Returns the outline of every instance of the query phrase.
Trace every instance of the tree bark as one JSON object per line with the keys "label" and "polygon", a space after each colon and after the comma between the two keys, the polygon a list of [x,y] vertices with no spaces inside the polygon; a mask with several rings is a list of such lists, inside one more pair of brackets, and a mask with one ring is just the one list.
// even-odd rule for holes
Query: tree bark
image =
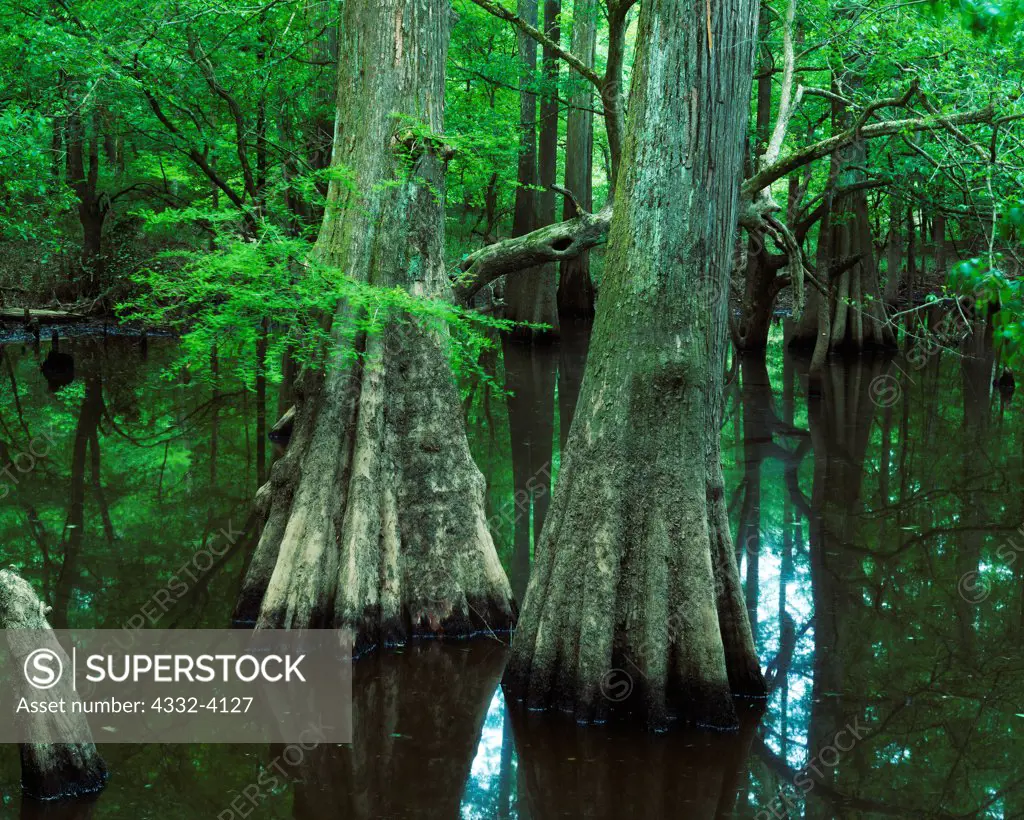
{"label": "tree bark", "polygon": [[941,279],[945,275],[947,264],[946,231],[946,216],[940,211],[936,211],[933,221],[934,265],[936,279]]}
{"label": "tree bark", "polygon": [[[506,576],[498,560],[485,515],[483,478],[470,455],[455,385],[440,333],[417,321],[392,318],[383,330],[359,341],[360,365],[353,364],[349,342],[339,339],[325,369],[306,369],[296,386],[295,422],[288,450],[274,466],[256,501],[265,523],[236,608],[235,620],[267,628],[332,627],[350,632],[357,652],[419,636],[456,636],[511,629],[517,613]],[[450,8],[447,0],[354,0],[343,7],[334,162],[349,169],[355,186],[332,183],[316,252],[321,262],[374,285],[405,288],[416,295],[440,299],[448,295],[443,248],[445,155],[428,140],[410,139],[395,115],[415,118],[436,135],[443,131],[444,82]],[[337,324],[348,321],[349,306],[342,304],[334,315]]]}
{"label": "tree bark", "polygon": [[[869,217],[866,189],[856,189],[836,196],[832,206],[838,210],[838,219],[833,215],[830,270],[845,269],[839,278],[838,286],[833,295],[831,349],[859,352],[869,348],[895,348],[895,337],[885,314]],[[866,149],[863,143],[855,143],[841,159],[841,173],[850,174],[845,165],[865,165]]]}
{"label": "tree bark", "polygon": [[[868,211],[866,189],[848,179],[840,186],[843,175],[850,176],[849,165],[863,165],[865,161],[864,143],[855,143],[832,157],[829,178],[822,205],[822,216],[817,249],[818,280],[828,289],[828,297],[811,289],[806,310],[789,343],[792,347],[813,349],[813,370],[817,373],[829,354],[839,352],[858,353],[866,349],[890,349],[895,347],[895,337],[886,317]],[[834,118],[838,122],[846,113],[837,108]]]}
{"label": "tree bark", "polygon": [[785,281],[779,274],[779,268],[787,257],[769,254],[764,245],[765,236],[752,234],[748,240],[746,252],[747,258],[746,277],[737,330],[733,339],[737,350],[744,352],[762,351],[766,349],[776,299]]}
{"label": "tree bark", "polygon": [[[87,134],[83,115],[77,111],[66,118],[67,138],[67,183],[74,193],[78,201],[78,210],[83,237],[78,286],[76,296],[94,296],[99,293],[104,275],[103,228],[110,204],[109,198],[98,191],[99,158],[100,135],[99,130],[99,115],[96,111],[86,119],[93,125],[91,137]],[[77,107],[82,104],[74,94],[70,102]]]}
{"label": "tree bark", "polygon": [[[736,728],[737,720],[730,693],[765,694],[742,597],[728,526],[718,439],[726,336],[725,290],[737,215],[745,119],[750,90],[757,8],[751,0],[692,5],[676,0],[648,0],[641,9],[627,134],[602,294],[581,395],[505,678],[509,691],[535,708],[558,707],[585,721],[636,708],[655,727],[674,717],[710,726]],[[635,678],[625,699],[602,696],[609,674],[625,671]]]}
{"label": "tree bark", "polygon": [[[42,800],[76,797],[101,791],[106,785],[107,769],[94,744],[86,743],[21,743],[22,789],[26,796]],[[7,630],[7,641],[17,662],[39,647],[40,632],[50,633],[47,646],[60,656],[67,668],[70,660],[56,639],[46,618],[49,611],[30,585],[11,568],[0,572],[0,628]],[[68,724],[86,722],[83,715],[72,716],[69,706],[67,714],[43,714],[30,716],[32,735],[40,737],[83,736],[82,725],[73,727]],[[77,697],[71,689],[68,681],[63,681],[59,692],[69,702]],[[17,639],[18,630],[30,630],[31,641],[22,641]],[[14,694],[32,699],[34,691],[23,682],[24,691]]]}

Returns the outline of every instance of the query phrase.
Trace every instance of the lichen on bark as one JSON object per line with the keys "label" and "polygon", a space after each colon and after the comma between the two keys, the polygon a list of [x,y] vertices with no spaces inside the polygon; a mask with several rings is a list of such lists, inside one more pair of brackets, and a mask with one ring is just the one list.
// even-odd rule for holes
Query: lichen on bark
{"label": "lichen on bark", "polygon": [[[641,10],[627,132],[601,296],[581,395],[504,680],[510,692],[533,708],[561,708],[582,721],[603,720],[621,710],[642,714],[657,728],[676,718],[721,729],[737,726],[731,694],[762,696],[765,690],[738,581],[724,503],[718,439],[726,334],[726,293],[737,208],[746,102],[749,97],[756,4],[748,0],[692,5],[673,0],[647,0]],[[632,679],[628,698],[606,687],[616,669]]]}
{"label": "lichen on bark", "polygon": [[[356,361],[341,338],[325,370],[306,370],[297,384],[294,428],[287,453],[277,462],[257,501],[265,522],[235,613],[236,621],[269,628],[334,627],[350,632],[357,654],[378,644],[400,643],[417,636],[467,636],[480,631],[508,631],[515,623],[516,607],[487,526],[484,509],[484,482],[470,455],[443,332],[411,317],[387,320],[384,330],[359,338]],[[324,221],[315,251],[320,261],[373,286],[400,287],[425,298],[450,298],[444,259],[444,172],[449,155],[438,140],[409,136],[421,132],[443,134],[444,78],[450,9],[447,0],[358,0],[344,4],[333,166],[345,169],[346,184],[332,181]],[[339,305],[335,323],[347,322],[350,306]]]}

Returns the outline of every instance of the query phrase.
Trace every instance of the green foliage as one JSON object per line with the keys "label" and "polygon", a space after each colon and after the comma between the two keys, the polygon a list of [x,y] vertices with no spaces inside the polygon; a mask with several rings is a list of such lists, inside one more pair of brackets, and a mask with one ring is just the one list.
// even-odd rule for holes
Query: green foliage
{"label": "green foliage", "polygon": [[[238,359],[240,376],[251,389],[260,367],[267,366],[270,380],[276,380],[285,353],[299,364],[322,368],[340,352],[353,359],[359,356],[361,336],[383,332],[390,322],[416,322],[446,338],[448,354],[457,373],[480,373],[480,352],[493,346],[490,331],[508,329],[512,323],[458,307],[445,300],[414,296],[401,287],[381,287],[356,280],[337,269],[318,262],[306,239],[292,237],[268,219],[242,224],[236,212],[189,209],[144,214],[153,229],[197,220],[216,233],[212,249],[164,252],[159,258],[160,264],[142,270],[132,278],[140,288],[136,297],[118,306],[123,319],[172,329],[181,336],[179,358],[168,372],[168,378],[183,366],[198,376],[209,375],[209,350]],[[263,341],[266,345],[266,363],[260,363],[252,354]]]}
{"label": "green foliage", "polygon": [[934,0],[932,7],[936,16],[951,13],[959,16],[962,25],[975,34],[1002,35],[1012,33],[1024,15],[1024,3],[1019,0]]}
{"label": "green foliage", "polygon": [[[1015,370],[1024,367],[1024,281],[1008,272],[1012,255],[994,251],[988,255],[966,259],[954,266],[949,275],[949,286],[955,294],[967,297],[966,308],[983,317],[988,316],[992,326],[994,344],[1004,363]],[[1019,243],[1024,237],[1024,207],[1018,204],[1006,206],[996,221],[993,236],[1012,243]]]}
{"label": "green foliage", "polygon": [[44,116],[15,104],[0,109],[0,240],[55,241],[58,232],[52,216],[69,207],[71,195],[54,171],[59,158],[43,147],[52,135],[52,127]]}

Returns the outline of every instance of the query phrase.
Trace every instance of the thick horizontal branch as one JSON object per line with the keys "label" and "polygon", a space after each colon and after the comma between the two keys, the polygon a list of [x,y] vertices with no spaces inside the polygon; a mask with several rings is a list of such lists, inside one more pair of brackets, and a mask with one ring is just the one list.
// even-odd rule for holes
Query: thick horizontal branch
{"label": "thick horizontal branch", "polygon": [[524,235],[503,240],[483,247],[463,259],[458,268],[458,274],[453,283],[453,292],[458,303],[467,304],[482,287],[503,275],[531,268],[545,263],[569,260],[592,248],[605,243],[612,216],[612,208],[607,206],[595,214],[584,213],[572,219],[553,224]]}
{"label": "thick horizontal branch", "polygon": [[[582,214],[575,218],[544,227],[525,235],[503,240],[483,247],[463,259],[453,283],[453,293],[458,303],[467,304],[480,289],[501,276],[528,269],[542,264],[572,259],[587,250],[606,243],[613,208],[609,205],[596,214]],[[851,128],[832,137],[810,145],[770,165],[745,182],[741,190],[744,196],[751,199],[759,192],[796,169],[819,159],[826,157],[857,139],[856,128]],[[954,126],[992,122],[995,110],[990,106],[983,109],[950,116],[926,117],[885,121],[861,126],[859,136],[864,139],[891,135],[909,131],[927,131],[945,129]],[[751,215],[759,217],[746,227],[763,228],[759,213]],[[472,0],[479,5],[490,4],[490,0]],[[873,181],[861,187],[874,187],[878,183]]]}
{"label": "thick horizontal branch", "polygon": [[[825,157],[855,141],[858,137],[857,128],[850,128],[827,139],[814,143],[787,156],[760,171],[742,185],[742,194],[747,197],[752,197],[772,184],[798,168]],[[883,121],[862,126],[859,130],[859,137],[866,139],[893,135],[910,131],[933,131],[963,125],[990,123],[994,117],[994,107],[988,106],[978,110],[947,116],[935,116]]]}

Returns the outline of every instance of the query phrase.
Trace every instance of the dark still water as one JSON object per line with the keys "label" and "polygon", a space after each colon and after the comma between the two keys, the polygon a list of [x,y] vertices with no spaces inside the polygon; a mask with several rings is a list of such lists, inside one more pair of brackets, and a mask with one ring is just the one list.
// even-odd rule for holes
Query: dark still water
{"label": "dark still water", "polygon": [[[724,429],[727,487],[741,573],[772,693],[763,708],[750,709],[736,735],[678,731],[652,736],[619,726],[577,726],[568,718],[509,709],[498,686],[506,651],[498,640],[419,645],[362,659],[354,666],[354,745],[304,749],[240,746],[101,746],[113,777],[96,802],[47,807],[20,800],[16,746],[0,750],[0,816],[53,820],[125,818],[412,818],[1024,817],[1024,554],[1024,432],[1020,401],[991,389],[991,359],[935,355],[831,367],[821,386],[810,390],[804,367],[775,345],[764,362],[744,361],[729,389]],[[17,565],[51,605],[56,626],[116,628],[140,623],[179,628],[226,627],[251,541],[238,536],[258,481],[257,411],[232,362],[220,361],[216,380],[177,368],[175,342],[114,337],[67,339],[57,351],[11,343],[0,348],[0,463],[12,463],[0,482],[0,562]],[[531,547],[543,520],[585,359],[585,331],[569,326],[560,347],[494,350],[484,366],[516,395],[506,397],[482,380],[464,386],[471,445],[488,482],[489,513],[514,589],[521,595],[528,577]],[[182,569],[191,578],[188,593],[169,604],[154,597]],[[636,669],[620,669],[605,682],[612,699],[633,685]]]}

